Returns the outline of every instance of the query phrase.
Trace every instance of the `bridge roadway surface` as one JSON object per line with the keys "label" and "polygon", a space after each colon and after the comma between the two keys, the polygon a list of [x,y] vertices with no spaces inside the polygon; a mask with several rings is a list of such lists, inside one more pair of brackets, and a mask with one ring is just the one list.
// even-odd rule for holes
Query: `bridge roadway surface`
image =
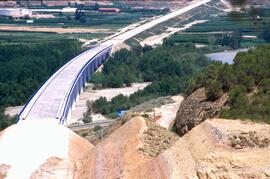
{"label": "bridge roadway surface", "polygon": [[198,0],[183,8],[168,14],[130,30],[116,35],[104,42],[100,45],[89,50],[76,57],[70,61],[61,68],[46,81],[36,92],[29,101],[24,107],[18,117],[18,120],[25,119],[29,120],[46,119],[59,119],[61,123],[65,123],[68,119],[70,115],[70,111],[87,80],[95,71],[106,59],[111,51],[112,47],[126,40],[135,36],[142,32],[170,19],[178,16],[213,0]]}
{"label": "bridge roadway surface", "polygon": [[[80,72],[84,68],[86,64],[90,62],[90,66],[92,67],[92,72],[89,68],[87,74],[93,73],[102,63],[100,60],[98,64],[95,60],[97,58],[102,58],[102,55],[104,55],[102,60],[103,62],[107,58],[110,51],[110,46],[100,45],[89,50],[76,57],[66,64],[48,79],[34,95],[29,102],[22,111],[20,115],[19,114],[19,119],[25,119],[29,120],[34,119],[61,119],[63,116],[64,109],[70,93]],[[86,81],[86,77],[84,77],[83,81],[80,82],[80,88],[82,88]],[[107,52],[107,56],[103,54],[100,52]],[[81,89],[76,89],[78,94]]]}

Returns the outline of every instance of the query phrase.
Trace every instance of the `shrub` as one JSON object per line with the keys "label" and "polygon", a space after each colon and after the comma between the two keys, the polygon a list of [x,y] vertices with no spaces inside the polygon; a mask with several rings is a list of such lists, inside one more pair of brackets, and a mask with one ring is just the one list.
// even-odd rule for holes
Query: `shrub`
{"label": "shrub", "polygon": [[84,114],[84,116],[82,120],[84,123],[91,123],[92,121],[92,117]]}
{"label": "shrub", "polygon": [[207,83],[206,90],[206,95],[209,100],[215,100],[219,98],[223,95],[222,85],[221,82],[220,82],[216,80],[211,80],[211,81]]}
{"label": "shrub", "polygon": [[93,130],[96,131],[98,131],[102,129],[102,127],[98,125],[96,125]]}

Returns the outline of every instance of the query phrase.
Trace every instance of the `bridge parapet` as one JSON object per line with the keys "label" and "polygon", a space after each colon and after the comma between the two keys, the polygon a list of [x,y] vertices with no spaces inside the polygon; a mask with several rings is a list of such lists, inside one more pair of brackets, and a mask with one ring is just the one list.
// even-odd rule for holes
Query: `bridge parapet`
{"label": "bridge parapet", "polygon": [[70,115],[71,109],[76,100],[78,95],[81,93],[81,89],[85,86],[86,83],[99,67],[99,66],[103,64],[109,56],[112,48],[112,46],[108,46],[108,47],[104,49],[97,54],[90,60],[84,66],[77,75],[72,85],[69,90],[69,92],[65,98],[67,98],[62,102],[66,103],[59,108],[59,112],[58,112],[56,117],[58,120],[59,118],[61,123],[65,123],[65,119],[66,121]]}
{"label": "bridge parapet", "polygon": [[43,119],[59,119],[62,124],[65,123],[69,116],[70,111],[73,105],[88,79],[90,78],[100,65],[104,63],[109,56],[113,45],[99,45],[83,53],[71,60],[54,73],[49,79],[44,82],[41,86],[32,96],[27,103],[18,116],[18,121],[22,119],[32,120]]}

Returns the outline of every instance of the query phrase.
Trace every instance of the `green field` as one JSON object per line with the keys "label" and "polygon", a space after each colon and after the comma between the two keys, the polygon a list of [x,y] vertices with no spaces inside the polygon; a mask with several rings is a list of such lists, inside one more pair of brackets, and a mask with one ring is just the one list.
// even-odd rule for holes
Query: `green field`
{"label": "green field", "polygon": [[[252,35],[257,37],[257,39],[240,38],[240,47],[246,47],[266,44],[265,40],[262,37],[263,31],[270,28],[270,9],[259,9],[256,15],[252,14],[252,10],[248,10],[242,13],[221,14],[217,16],[212,15],[207,18],[208,21],[204,23],[195,25],[185,31],[191,34],[186,34],[178,33],[171,38],[178,42],[189,42],[202,43],[209,44],[210,38],[217,38],[215,39],[221,38],[220,34],[218,35],[209,34],[215,32],[224,32],[224,34],[231,33],[238,33],[242,36],[248,36]],[[195,34],[197,33],[202,33],[206,33],[202,36]]]}
{"label": "green field", "polygon": [[109,13],[99,12],[94,10],[90,10],[86,8],[82,8],[82,11],[79,13],[42,13],[45,14],[51,14],[55,16],[55,18],[47,18],[33,19],[34,23],[29,24],[25,22],[29,19],[21,18],[23,19],[14,19],[4,16],[0,16],[0,24],[8,24],[28,26],[32,26],[55,27],[81,27],[102,28],[114,30],[128,25],[150,17],[163,14],[164,12],[160,10],[133,10],[126,8],[122,8],[120,13]]}
{"label": "green field", "polygon": [[[186,30],[182,32],[178,32],[168,39],[174,43],[200,43],[213,46],[214,45],[220,45],[225,46],[228,48],[240,48],[268,44],[263,38],[263,33],[266,29],[270,29],[270,8],[256,9],[250,9],[246,10],[242,13],[227,13],[217,8],[221,8],[222,5],[217,1],[213,1],[205,5],[201,6],[190,11],[182,15],[160,24],[138,35],[132,39],[126,41],[126,45],[127,44],[133,47],[139,44],[135,39],[143,40],[151,36],[161,34],[170,27],[180,28],[187,24],[196,20],[208,20],[205,23],[197,24]],[[240,42],[235,45],[228,43],[228,41],[235,41],[239,40]],[[255,36],[258,38],[242,38],[242,36]]]}

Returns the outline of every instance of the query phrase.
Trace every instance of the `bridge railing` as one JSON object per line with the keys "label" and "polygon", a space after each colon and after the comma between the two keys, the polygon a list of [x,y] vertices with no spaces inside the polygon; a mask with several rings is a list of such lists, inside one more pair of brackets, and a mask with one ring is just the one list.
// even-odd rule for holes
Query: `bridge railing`
{"label": "bridge railing", "polygon": [[112,44],[108,46],[104,47],[104,49],[99,52],[86,63],[76,76],[70,87],[69,92],[65,97],[65,98],[58,111],[56,118],[60,119],[60,123],[64,123],[67,119],[71,110],[72,106],[75,102],[78,95],[80,94],[81,90],[85,85],[88,79],[90,79],[91,75],[96,71],[101,64],[103,64],[109,56],[112,48]]}
{"label": "bridge railing", "polygon": [[23,108],[18,115],[17,119],[16,123],[17,122],[22,119],[25,119],[27,116],[29,112],[35,103],[36,101],[49,84],[56,78],[59,73],[63,70],[70,64],[74,61],[76,60],[87,53],[87,51],[86,51],[82,53],[66,63],[61,67],[53,74],[43,83],[41,85],[31,96],[24,106]]}

